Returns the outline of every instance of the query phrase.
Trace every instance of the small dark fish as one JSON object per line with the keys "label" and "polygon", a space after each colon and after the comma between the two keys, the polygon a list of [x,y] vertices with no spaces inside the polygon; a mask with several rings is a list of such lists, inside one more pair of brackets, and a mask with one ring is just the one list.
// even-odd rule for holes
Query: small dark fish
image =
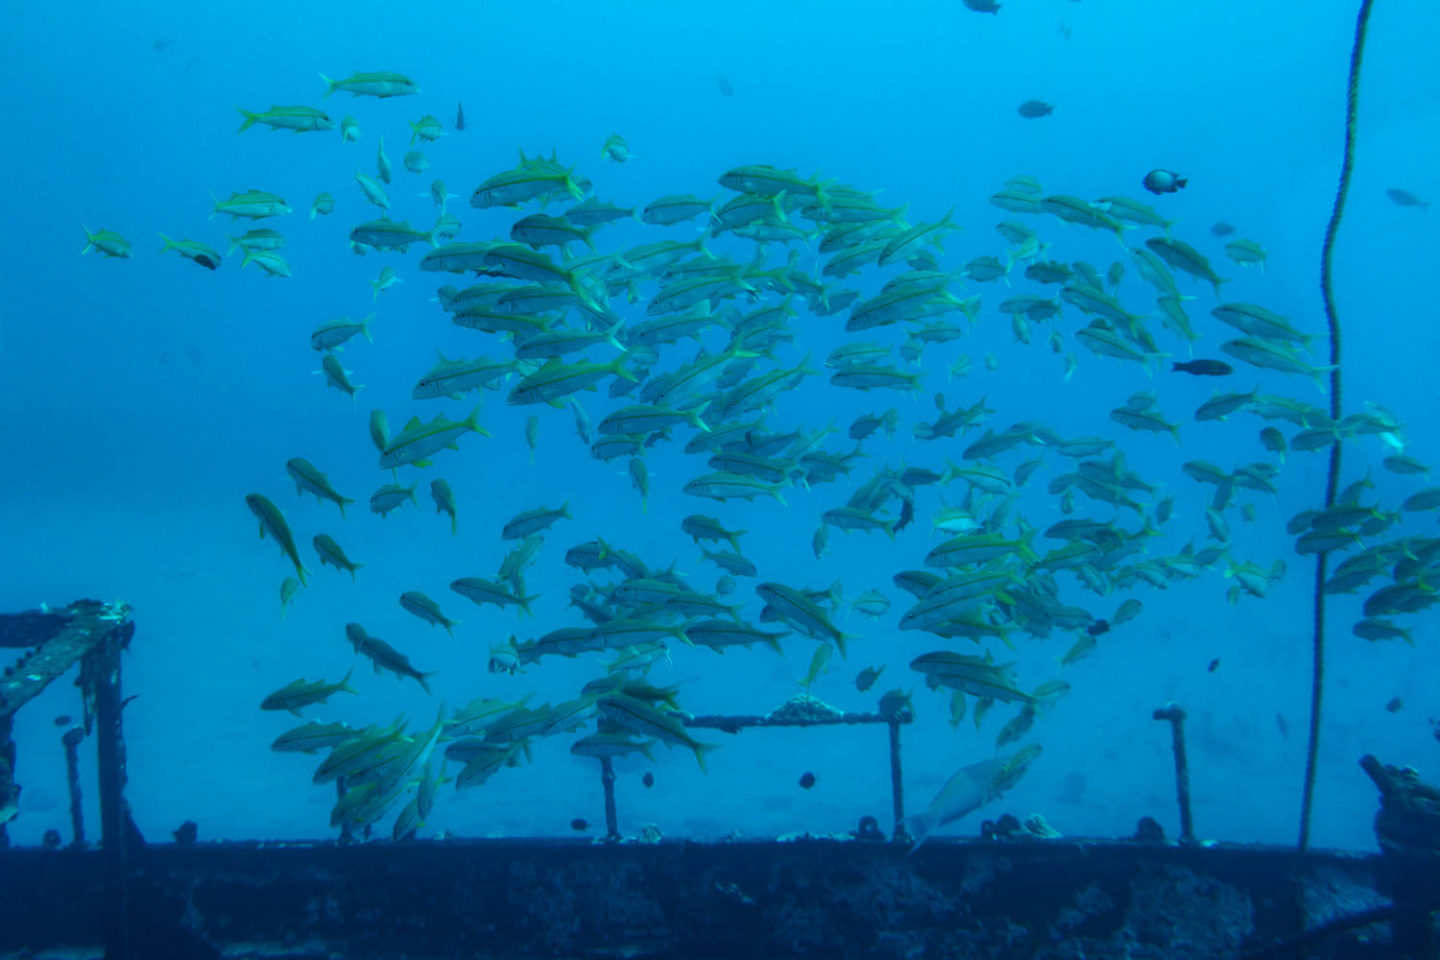
{"label": "small dark fish", "polygon": [[642,778],[643,785],[647,788],[653,787],[654,783],[654,777],[652,772],[646,772]]}
{"label": "small dark fish", "polygon": [[1086,627],[1086,633],[1092,636],[1099,636],[1107,633],[1110,629],[1110,625],[1106,619],[1097,619]]}
{"label": "small dark fish", "polygon": [[1275,718],[1278,730],[1283,738],[1288,738],[1288,725],[1283,715],[1283,714],[1277,712]]}
{"label": "small dark fish", "polygon": [[457,116],[455,124],[455,131],[465,131],[465,115],[463,107],[463,103],[457,103]]}
{"label": "small dark fish", "polygon": [[1225,362],[1211,359],[1198,359],[1185,362],[1176,362],[1172,364],[1172,372],[1181,372],[1198,376],[1225,376],[1233,373],[1233,368]]}
{"label": "small dark fish", "polygon": [[588,822],[582,818],[574,818],[570,823],[571,828],[576,831],[584,831],[588,830],[589,826]]}
{"label": "small dark fish", "polygon": [[1401,698],[1397,696],[1392,698],[1386,705],[1387,712],[1392,713],[1398,712],[1403,706],[1403,702]]}
{"label": "small dark fish", "polygon": [[715,76],[718,88],[721,95],[727,98],[732,97],[734,92],[732,85],[724,75],[717,72]]}
{"label": "small dark fish", "polygon": [[1054,106],[1043,101],[1033,100],[1027,100],[1018,107],[1018,113],[1023,117],[1032,119],[1047,116],[1053,113]]}
{"label": "small dark fish", "polygon": [[815,775],[810,772],[806,772],[801,777],[799,781],[800,787],[807,790],[811,789],[814,785],[816,781]]}
{"label": "small dark fish", "polygon": [[1232,225],[1226,222],[1221,221],[1212,225],[1210,232],[1217,237],[1223,237],[1231,235],[1236,232],[1236,228]]}
{"label": "small dark fish", "polygon": [[993,2],[993,0],[963,0],[964,5],[969,9],[976,12],[987,13],[998,13],[1000,9],[1000,4]]}
{"label": "small dark fish", "polygon": [[1394,204],[1404,207],[1418,207],[1425,210],[1430,205],[1430,201],[1422,201],[1415,195],[1409,191],[1397,188],[1390,188],[1385,191],[1387,196]]}
{"label": "small dark fish", "polygon": [[1162,194],[1173,193],[1186,186],[1188,180],[1175,172],[1163,169],[1155,169],[1146,174],[1142,182],[1144,187],[1153,194]]}
{"label": "small dark fish", "polygon": [[872,686],[884,669],[883,665],[881,668],[868,667],[861,670],[857,675],[854,682],[857,691],[864,692],[868,690]]}
{"label": "small dark fish", "polygon": [[72,721],[71,715],[61,715],[54,718],[54,725],[58,727],[65,727],[70,725]]}
{"label": "small dark fish", "polygon": [[1211,660],[1207,668],[1207,672],[1214,673],[1220,664],[1220,658]]}
{"label": "small dark fish", "polygon": [[214,262],[211,258],[203,254],[199,254],[192,258],[195,263],[212,271],[218,268],[218,263]]}

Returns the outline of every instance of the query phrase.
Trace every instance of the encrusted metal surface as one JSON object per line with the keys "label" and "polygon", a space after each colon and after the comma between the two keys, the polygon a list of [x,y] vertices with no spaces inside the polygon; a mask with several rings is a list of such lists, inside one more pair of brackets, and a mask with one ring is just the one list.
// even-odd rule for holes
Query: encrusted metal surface
{"label": "encrusted metal surface", "polygon": [[[582,841],[450,841],[397,844],[227,844],[148,847],[131,857],[131,935],[136,957],[440,958],[531,957],[840,958],[1102,958],[1215,960],[1276,942],[1302,929],[1301,901],[1311,917],[1329,918],[1386,903],[1376,889],[1379,857],[1317,853],[1300,862],[1290,848],[1190,847],[1120,842],[932,842],[911,857],[901,845],[847,841],[594,844]],[[0,850],[0,870],[13,894],[0,903],[0,952],[69,948],[82,954],[99,949],[105,900],[99,859],[86,851]],[[1384,947],[1386,927],[1373,926],[1345,936]],[[1311,956],[1337,956],[1321,944]]]}
{"label": "encrusted metal surface", "polygon": [[82,600],[60,610],[6,615],[0,615],[0,647],[38,647],[10,667],[0,679],[0,717],[9,716],[40,693],[97,645],[118,630],[126,631],[121,646],[133,630],[128,604]]}

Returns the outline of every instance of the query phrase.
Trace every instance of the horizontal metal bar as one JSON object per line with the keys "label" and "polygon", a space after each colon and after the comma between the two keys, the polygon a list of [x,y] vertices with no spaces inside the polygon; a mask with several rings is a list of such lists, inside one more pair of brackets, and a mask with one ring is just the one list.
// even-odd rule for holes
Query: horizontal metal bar
{"label": "horizontal metal bar", "polygon": [[849,712],[827,717],[805,717],[741,715],[707,715],[684,719],[683,724],[688,727],[717,729],[733,733],[747,727],[803,727],[831,725],[910,723],[914,716],[907,711],[894,718],[877,713],[867,713]]}

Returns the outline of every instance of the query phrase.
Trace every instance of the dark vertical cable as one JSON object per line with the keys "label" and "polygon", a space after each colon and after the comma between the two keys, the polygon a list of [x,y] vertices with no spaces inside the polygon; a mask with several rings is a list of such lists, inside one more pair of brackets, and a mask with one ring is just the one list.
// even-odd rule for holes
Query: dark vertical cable
{"label": "dark vertical cable", "polygon": [[[1321,269],[1321,285],[1330,343],[1330,418],[1337,423],[1342,416],[1341,373],[1341,331],[1336,312],[1333,288],[1332,254],[1348,193],[1353,166],[1358,99],[1362,59],[1372,0],[1362,0],[1358,15],[1349,71],[1343,160],[1338,189],[1324,239]],[[1310,721],[1298,848],[1302,852],[1308,848],[1322,708],[1324,649],[1325,584],[1327,577],[1327,553],[1317,554],[1313,606],[1313,659]],[[1330,447],[1325,502],[1327,509],[1335,503],[1341,465],[1341,445],[1338,436]]]}

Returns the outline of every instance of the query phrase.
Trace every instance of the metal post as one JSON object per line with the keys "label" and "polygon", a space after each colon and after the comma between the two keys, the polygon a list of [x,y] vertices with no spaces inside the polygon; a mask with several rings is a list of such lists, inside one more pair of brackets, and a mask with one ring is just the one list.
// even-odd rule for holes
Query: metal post
{"label": "metal post", "polygon": [[1183,725],[1186,715],[1183,709],[1178,704],[1171,702],[1164,707],[1153,712],[1153,719],[1169,721],[1172,728],[1172,739],[1176,771],[1177,795],[1180,809],[1181,831],[1179,839],[1181,843],[1192,844],[1196,842],[1194,834],[1190,800],[1189,776]]}
{"label": "metal post", "polygon": [[892,790],[892,810],[894,823],[893,838],[896,842],[907,842],[910,838],[904,827],[904,801],[900,746],[900,722],[896,719],[891,719],[888,724],[891,786]]}
{"label": "metal post", "polygon": [[122,731],[121,650],[125,638],[118,629],[85,656],[90,660],[89,677],[93,679],[97,735],[99,792],[101,812],[102,858],[105,885],[110,914],[105,939],[105,960],[131,960],[126,876],[128,815],[123,794],[126,781],[126,754]]}
{"label": "metal post", "polygon": [[66,760],[72,830],[72,846],[81,847],[85,844],[81,790],[78,760],[78,745],[84,740],[84,730],[77,726],[67,729],[62,738]]}
{"label": "metal post", "polygon": [[[354,841],[353,832],[350,821],[347,819],[340,824],[340,836],[338,841],[339,845],[348,845]],[[337,803],[344,799],[346,788],[346,778],[342,776],[336,778],[336,789]]]}
{"label": "metal post", "polygon": [[0,716],[0,848],[8,847],[9,843],[8,834],[5,824],[16,813],[10,807],[18,807],[18,788],[13,781],[16,756],[16,746],[11,736],[13,721],[10,715]]}
{"label": "metal post", "polygon": [[614,789],[616,779],[611,758],[605,757],[600,759],[602,786],[604,794],[606,826],[606,841],[617,841],[621,839],[618,829],[618,820]]}

